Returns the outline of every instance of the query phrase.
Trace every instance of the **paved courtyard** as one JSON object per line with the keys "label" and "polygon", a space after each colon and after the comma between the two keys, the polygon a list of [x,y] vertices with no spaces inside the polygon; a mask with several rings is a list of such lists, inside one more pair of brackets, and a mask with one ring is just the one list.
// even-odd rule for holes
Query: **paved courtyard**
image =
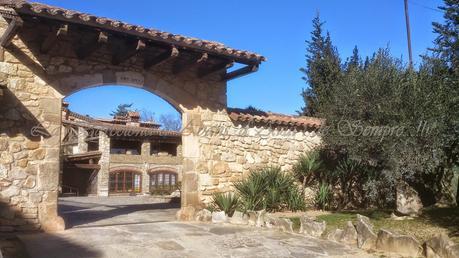
{"label": "paved courtyard", "polygon": [[29,234],[19,235],[20,239],[24,242],[31,257],[44,258],[61,258],[83,257],[87,258],[104,257],[114,258],[119,257],[215,257],[366,257],[371,256],[356,249],[351,249],[338,243],[292,234],[288,234],[259,228],[199,223],[181,223],[175,221],[175,213],[179,209],[177,204],[163,203],[157,203],[149,197],[116,197],[114,198],[66,198],[60,200],[60,211],[71,228],[62,232],[51,234]]}

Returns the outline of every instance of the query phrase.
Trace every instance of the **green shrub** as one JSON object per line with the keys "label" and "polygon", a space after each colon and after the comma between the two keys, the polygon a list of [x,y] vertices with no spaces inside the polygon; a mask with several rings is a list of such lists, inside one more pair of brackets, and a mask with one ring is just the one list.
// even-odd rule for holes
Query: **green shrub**
{"label": "green shrub", "polygon": [[238,208],[239,204],[239,200],[238,196],[232,193],[215,193],[212,197],[213,201],[213,205],[221,211],[224,211],[228,216],[232,216],[235,210]]}
{"label": "green shrub", "polygon": [[304,210],[305,208],[303,197],[297,186],[295,184],[295,179],[289,174],[282,173],[279,167],[267,167],[252,172],[247,178],[234,184],[236,190],[240,197],[243,210],[258,210],[265,209],[268,211],[278,211],[287,209],[292,210]]}
{"label": "green shrub", "polygon": [[329,209],[331,201],[331,198],[332,194],[331,189],[328,184],[324,183],[321,183],[319,187],[319,191],[317,193],[315,198],[315,202],[319,209],[325,210]]}
{"label": "green shrub", "polygon": [[320,158],[319,152],[315,151],[306,155],[302,155],[294,166],[293,168],[293,172],[296,178],[298,178],[302,183],[303,189],[309,184],[314,177],[318,175],[316,174],[323,169],[323,164]]}

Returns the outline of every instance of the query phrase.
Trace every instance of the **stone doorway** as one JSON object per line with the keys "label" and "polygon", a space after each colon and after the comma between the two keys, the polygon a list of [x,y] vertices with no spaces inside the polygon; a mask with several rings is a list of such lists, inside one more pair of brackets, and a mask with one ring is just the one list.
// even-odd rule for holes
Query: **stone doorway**
{"label": "stone doorway", "polygon": [[[159,96],[182,112],[182,122],[189,130],[181,136],[183,147],[182,207],[203,208],[203,200],[199,187],[199,164],[207,160],[203,155],[211,150],[205,150],[198,134],[205,121],[231,121],[226,112],[227,104],[226,91],[227,81],[256,71],[265,58],[256,54],[227,47],[220,43],[182,36],[56,7],[24,1],[0,1],[0,29],[2,36],[0,40],[0,98],[2,102],[0,113],[4,116],[0,125],[1,143],[1,158],[2,208],[8,210],[7,224],[4,231],[41,229],[47,231],[64,229],[64,224],[57,211],[57,203],[59,191],[59,174],[61,169],[62,111],[62,101],[65,96],[85,88],[106,85],[126,85],[142,88]],[[94,169],[100,164],[100,169],[107,170],[106,163],[91,163],[89,158],[84,167]],[[108,194],[108,187],[98,187],[99,194]],[[243,64],[241,68],[227,70],[235,63]],[[99,141],[104,141],[108,138],[103,133],[99,135]],[[107,185],[108,177],[96,183]]]}

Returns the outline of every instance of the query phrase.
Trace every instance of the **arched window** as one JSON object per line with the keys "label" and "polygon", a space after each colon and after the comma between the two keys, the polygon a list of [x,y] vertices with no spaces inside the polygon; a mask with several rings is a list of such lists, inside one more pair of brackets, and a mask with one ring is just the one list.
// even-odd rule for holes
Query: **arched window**
{"label": "arched window", "polygon": [[117,170],[110,172],[109,183],[109,189],[110,193],[141,193],[141,173],[137,171],[133,170],[125,169],[117,169]]}
{"label": "arched window", "polygon": [[151,172],[149,173],[150,177],[150,191],[151,193],[160,194],[169,194],[178,189],[178,178],[177,173],[171,171],[165,170],[157,170],[159,171]]}

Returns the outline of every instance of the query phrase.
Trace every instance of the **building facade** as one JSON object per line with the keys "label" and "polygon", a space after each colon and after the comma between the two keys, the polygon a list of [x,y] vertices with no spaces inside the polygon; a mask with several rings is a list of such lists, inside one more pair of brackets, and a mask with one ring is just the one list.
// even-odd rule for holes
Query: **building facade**
{"label": "building facade", "polygon": [[98,196],[121,195],[133,195],[144,194],[180,196],[180,184],[182,177],[181,132],[161,130],[159,125],[152,122],[141,122],[139,112],[130,112],[125,116],[116,116],[112,119],[96,119],[78,114],[69,110],[64,103],[63,114],[63,136],[61,146],[63,157],[63,164],[61,172],[61,196],[74,196],[93,195]]}

